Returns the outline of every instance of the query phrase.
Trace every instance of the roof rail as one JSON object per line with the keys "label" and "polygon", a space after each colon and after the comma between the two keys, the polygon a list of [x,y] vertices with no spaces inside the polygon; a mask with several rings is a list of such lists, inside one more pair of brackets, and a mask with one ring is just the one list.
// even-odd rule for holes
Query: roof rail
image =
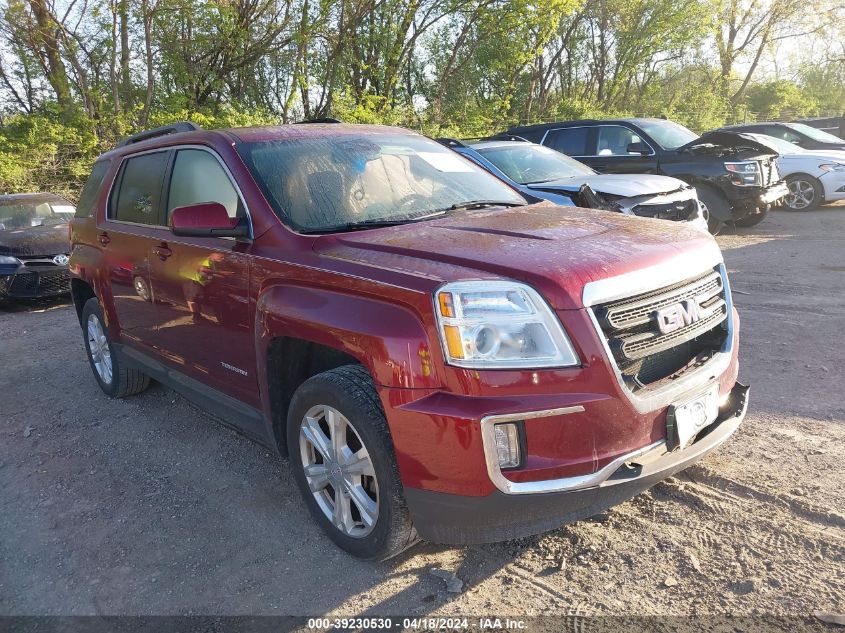
{"label": "roof rail", "polygon": [[330,117],[320,117],[320,118],[298,121],[294,124],[335,124],[342,123],[342,121],[338,119]]}
{"label": "roof rail", "polygon": [[202,128],[196,124],[188,121],[174,123],[138,133],[125,138],[118,143],[116,147],[122,147],[150,139],[175,133],[201,130]]}
{"label": "roof rail", "polygon": [[460,140],[454,138],[448,137],[442,137],[434,139],[439,143],[448,147],[468,147],[465,143]]}
{"label": "roof rail", "polygon": [[516,135],[505,132],[489,136],[482,139],[486,141],[499,140],[514,141],[523,142],[530,142],[526,138]]}

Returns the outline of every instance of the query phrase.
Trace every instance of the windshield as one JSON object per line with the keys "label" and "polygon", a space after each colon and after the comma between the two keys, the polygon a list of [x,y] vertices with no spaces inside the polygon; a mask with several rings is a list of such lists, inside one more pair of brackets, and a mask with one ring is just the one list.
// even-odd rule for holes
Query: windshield
{"label": "windshield", "polygon": [[845,144],[845,140],[827,132],[804,124],[795,123],[789,125],[795,130],[802,133],[816,141],[830,143]]}
{"label": "windshield", "polygon": [[635,123],[659,145],[664,149],[671,150],[681,147],[700,137],[687,128],[677,123],[667,120],[639,120]]}
{"label": "windshield", "polygon": [[581,163],[552,149],[539,145],[520,143],[515,143],[512,145],[479,149],[477,151],[515,182],[525,185],[596,174],[592,169]]}
{"label": "windshield", "polygon": [[74,208],[69,202],[57,201],[49,202],[41,200],[13,200],[0,202],[0,230],[12,230],[68,223],[74,214]]}
{"label": "windshield", "polygon": [[281,140],[245,144],[238,148],[279,216],[285,223],[302,232],[319,232],[348,229],[358,225],[408,222],[443,213],[468,203],[522,205],[527,201],[509,187],[484,170],[436,142],[417,135],[368,133]]}

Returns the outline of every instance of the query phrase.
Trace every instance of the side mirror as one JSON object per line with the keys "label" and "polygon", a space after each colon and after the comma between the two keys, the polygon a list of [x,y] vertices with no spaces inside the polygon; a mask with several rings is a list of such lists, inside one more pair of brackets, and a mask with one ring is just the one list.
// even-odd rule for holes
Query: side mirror
{"label": "side mirror", "polygon": [[631,143],[627,146],[627,154],[638,154],[642,156],[646,156],[651,154],[652,152],[651,148],[644,142],[643,141]]}
{"label": "side mirror", "polygon": [[249,228],[245,218],[231,218],[223,205],[216,202],[205,202],[174,208],[171,212],[169,222],[170,229],[173,234],[178,236],[199,237],[224,237],[249,238]]}

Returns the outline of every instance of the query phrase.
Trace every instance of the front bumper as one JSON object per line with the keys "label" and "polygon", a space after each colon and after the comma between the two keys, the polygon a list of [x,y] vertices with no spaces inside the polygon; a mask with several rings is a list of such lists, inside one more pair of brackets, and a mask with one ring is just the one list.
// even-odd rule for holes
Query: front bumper
{"label": "front bumper", "polygon": [[824,191],[824,201],[835,201],[845,199],[845,171],[831,171],[820,175],[819,180],[822,184]]}
{"label": "front bumper", "polygon": [[16,268],[0,270],[0,298],[13,299],[29,299],[53,297],[65,294],[70,291],[70,274],[67,266],[51,265],[22,265]]}
{"label": "front bumper", "polygon": [[663,441],[645,447],[613,462],[596,473],[557,480],[559,491],[539,494],[507,494],[498,490],[487,496],[466,496],[409,488],[405,488],[405,498],[419,535],[426,540],[450,544],[464,544],[494,542],[541,533],[596,514],[612,506],[629,499],[699,460],[724,442],[736,431],[747,412],[749,388],[736,382],[716,421],[701,431],[696,440],[684,450],[667,452]]}
{"label": "front bumper", "polygon": [[781,181],[764,190],[759,199],[760,205],[769,205],[783,198],[790,193],[785,181]]}
{"label": "front bumper", "polygon": [[622,213],[642,217],[672,221],[684,222],[695,228],[700,228],[706,232],[707,228],[695,189],[691,187],[669,193],[653,195],[644,195],[618,200],[614,203]]}
{"label": "front bumper", "polygon": [[762,212],[774,203],[787,195],[789,190],[784,180],[765,187],[741,187],[731,184],[723,185],[722,190],[728,199],[731,210],[731,218],[721,218],[725,220],[729,219],[738,220],[752,214]]}

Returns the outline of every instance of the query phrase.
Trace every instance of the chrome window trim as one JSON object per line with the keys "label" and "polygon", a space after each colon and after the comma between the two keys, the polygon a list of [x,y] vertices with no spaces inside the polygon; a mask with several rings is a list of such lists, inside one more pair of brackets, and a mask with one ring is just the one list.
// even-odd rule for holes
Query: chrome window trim
{"label": "chrome window trim", "polygon": [[[153,153],[191,149],[205,151],[214,157],[220,165],[237,194],[240,202],[244,209],[249,227],[249,240],[254,239],[253,223],[251,213],[239,185],[226,164],[215,150],[207,146],[193,143],[152,148],[122,155],[117,170],[118,175],[123,168],[123,164],[128,159],[147,154]],[[117,177],[111,180],[107,201],[105,221],[132,226],[138,226],[158,229],[170,232],[169,226],[157,224],[144,224],[118,220],[110,216],[112,195]],[[221,239],[234,240],[235,238],[228,237],[222,238],[217,237],[212,239]],[[172,165],[169,170],[172,176]],[[166,199],[163,205],[167,206]]]}
{"label": "chrome window trim", "polygon": [[[729,367],[733,350],[734,324],[732,295],[725,266],[720,253],[714,252],[703,258],[700,252],[688,252],[680,255],[669,262],[618,276],[585,284],[583,292],[583,303],[604,350],[606,360],[611,366],[620,389],[639,413],[647,413],[669,405],[690,392],[701,388],[717,380]],[[727,334],[723,348],[701,367],[678,381],[653,390],[641,395],[630,390],[624,380],[596,316],[593,306],[599,303],[604,303],[653,291],[691,278],[717,268],[725,290],[725,298],[728,316],[726,324]]]}
{"label": "chrome window trim", "polygon": [[114,224],[145,228],[160,231],[169,232],[169,228],[158,224],[146,224],[108,218],[107,217],[107,221]]}

